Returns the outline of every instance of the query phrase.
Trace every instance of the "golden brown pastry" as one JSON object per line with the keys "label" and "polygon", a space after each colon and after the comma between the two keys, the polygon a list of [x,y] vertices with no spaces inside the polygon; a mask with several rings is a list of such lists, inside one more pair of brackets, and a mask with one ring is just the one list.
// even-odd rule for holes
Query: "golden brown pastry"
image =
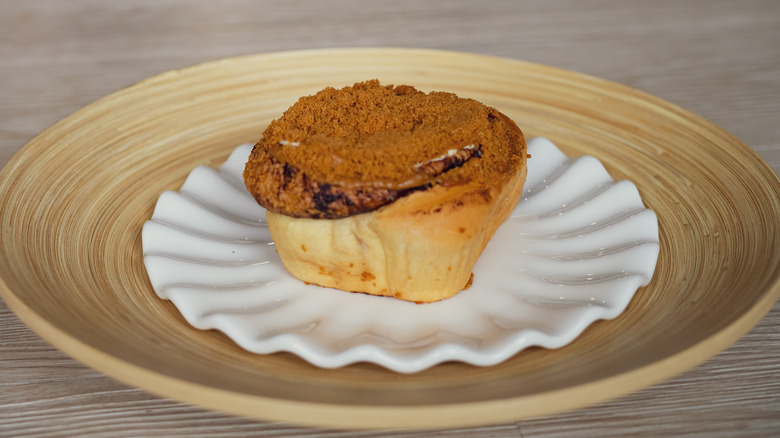
{"label": "golden brown pastry", "polygon": [[327,88],[312,96],[303,97],[268,127],[250,155],[244,173],[245,184],[258,203],[267,209],[268,224],[278,252],[287,270],[302,281],[349,291],[389,296],[416,302],[430,302],[450,297],[469,285],[472,267],[499,225],[508,217],[521,196],[526,173],[526,149],[523,134],[514,122],[496,110],[473,100],[442,92],[423,93],[410,86],[381,86],[378,81],[370,81],[339,89]]}

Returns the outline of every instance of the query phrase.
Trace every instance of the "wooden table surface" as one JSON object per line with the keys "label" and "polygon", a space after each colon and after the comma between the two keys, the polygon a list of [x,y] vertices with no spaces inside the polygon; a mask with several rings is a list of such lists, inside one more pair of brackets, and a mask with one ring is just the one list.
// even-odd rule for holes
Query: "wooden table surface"
{"label": "wooden table surface", "polygon": [[[270,0],[207,1],[161,0],[102,2],[95,0],[0,0],[0,167],[30,139],[51,124],[96,99],[157,73],[223,57],[275,51],[335,47],[378,46],[433,48],[496,55],[555,66],[605,78],[657,95],[714,121],[755,149],[776,172],[780,172],[780,3],[774,0],[726,1],[559,1],[555,2],[407,0],[380,2],[342,0],[313,2]],[[217,436],[222,437],[267,436],[442,436],[446,431],[367,432],[329,431],[235,418],[174,402],[119,383],[67,357],[34,334],[0,300],[0,437],[43,436]],[[776,306],[744,339],[702,365],[668,381],[621,398],[581,410],[512,423],[447,431],[446,436],[480,437],[623,436],[780,436],[780,304]]]}

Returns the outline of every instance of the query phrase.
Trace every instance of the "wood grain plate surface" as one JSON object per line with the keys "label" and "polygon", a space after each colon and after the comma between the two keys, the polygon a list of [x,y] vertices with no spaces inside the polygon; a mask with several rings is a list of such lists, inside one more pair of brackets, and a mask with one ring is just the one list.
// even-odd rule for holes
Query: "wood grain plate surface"
{"label": "wood grain plate surface", "polygon": [[[758,155],[718,126],[660,99],[608,81],[535,64],[470,54],[412,49],[335,49],[276,53],[229,59],[165,73],[107,96],[55,124],[28,143],[0,173],[0,295],[19,316],[41,336],[76,359],[119,380],[168,397],[236,415],[328,427],[379,428],[399,427],[436,428],[493,423],[553,413],[598,402],[648,386],[687,370],[729,346],[753,327],[780,297],[780,181]],[[265,126],[299,98],[327,86],[338,87],[377,77],[384,83],[411,84],[423,90],[450,91],[494,106],[515,120],[528,137],[546,136],[571,156],[589,154],[598,157],[616,179],[631,179],[659,218],[661,250],[654,280],[639,292],[621,317],[595,324],[573,343],[559,350],[527,349],[501,365],[484,368],[449,362],[413,375],[400,375],[366,363],[333,370],[319,369],[290,354],[254,355],[241,350],[219,332],[202,332],[188,326],[172,305],[155,297],[142,266],[140,232],[162,190],[178,188],[192,168],[202,164],[219,165],[236,145],[257,140]]]}

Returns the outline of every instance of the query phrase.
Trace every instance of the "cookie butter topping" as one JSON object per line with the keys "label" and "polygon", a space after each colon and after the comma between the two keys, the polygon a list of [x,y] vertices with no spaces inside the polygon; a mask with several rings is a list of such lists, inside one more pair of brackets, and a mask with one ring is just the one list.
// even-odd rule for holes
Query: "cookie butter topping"
{"label": "cookie butter topping", "polygon": [[252,153],[245,172],[246,185],[261,205],[274,211],[301,217],[340,217],[372,210],[414,191],[426,189],[436,184],[453,185],[476,181],[492,185],[506,177],[510,170],[520,165],[525,149],[519,129],[501,113],[474,100],[460,98],[451,93],[438,92],[424,93],[410,86],[383,86],[374,80],[339,89],[327,88],[312,96],[303,97],[268,127]]}

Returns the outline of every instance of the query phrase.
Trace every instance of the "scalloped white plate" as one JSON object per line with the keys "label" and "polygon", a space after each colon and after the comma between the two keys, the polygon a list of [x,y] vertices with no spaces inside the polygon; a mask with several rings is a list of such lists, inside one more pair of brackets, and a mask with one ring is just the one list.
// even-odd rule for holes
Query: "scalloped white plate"
{"label": "scalloped white plate", "polygon": [[265,223],[265,212],[246,191],[240,176],[252,145],[240,145],[218,170],[203,166],[194,169],[178,192],[167,191],[160,196],[151,220],[145,223],[142,235],[144,263],[155,291],[162,298],[171,300],[190,324],[199,329],[220,329],[244,349],[258,354],[289,351],[320,367],[331,368],[362,361],[372,362],[402,373],[416,372],[445,361],[459,361],[484,366],[496,364],[532,345],[556,349],[569,343],[596,320],[616,318],[626,307],[638,288],[650,282],[659,252],[658,225],[655,213],[645,208],[633,183],[626,181],[615,182],[596,158],[586,156],[570,160],[547,139],[537,138],[527,142],[531,157],[524,196],[508,221],[500,227],[474,268],[474,282],[470,288],[445,301],[421,305],[388,298],[357,294],[305,284],[287,273],[276,253]]}

